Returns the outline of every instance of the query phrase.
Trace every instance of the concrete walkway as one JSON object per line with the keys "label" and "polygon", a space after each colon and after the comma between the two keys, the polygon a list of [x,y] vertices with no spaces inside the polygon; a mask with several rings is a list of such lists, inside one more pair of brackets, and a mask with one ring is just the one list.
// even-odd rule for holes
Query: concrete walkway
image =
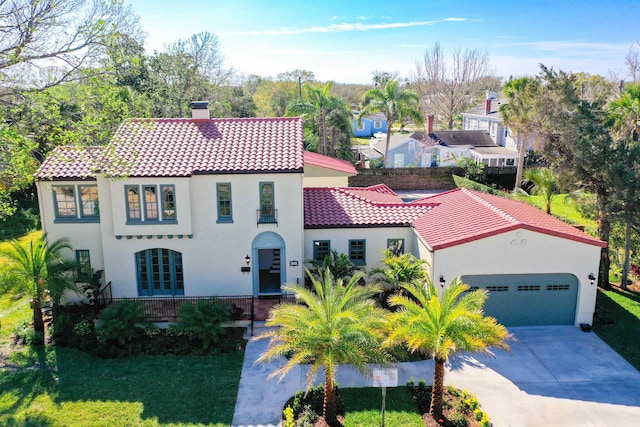
{"label": "concrete walkway", "polygon": [[[518,341],[511,343],[512,352],[497,351],[495,358],[479,355],[461,355],[453,358],[445,373],[445,383],[475,393],[496,427],[509,426],[571,426],[620,427],[637,425],[640,418],[640,373],[612,350],[593,333],[585,333],[573,326],[551,326],[547,327],[515,327],[509,329]],[[252,338],[247,345],[233,421],[233,427],[277,426],[281,420],[281,410],[285,402],[298,390],[304,389],[307,369],[298,366],[280,382],[276,379],[267,380],[268,375],[283,364],[283,360],[266,365],[255,365],[255,361],[267,347],[269,341]],[[430,384],[433,373],[433,361],[396,364],[400,385],[411,379],[417,381],[424,378]],[[371,379],[363,377],[346,366],[338,369],[338,381],[341,387],[365,387],[371,385]],[[316,384],[323,381],[321,373],[316,379]],[[256,335],[265,330],[257,326]]]}

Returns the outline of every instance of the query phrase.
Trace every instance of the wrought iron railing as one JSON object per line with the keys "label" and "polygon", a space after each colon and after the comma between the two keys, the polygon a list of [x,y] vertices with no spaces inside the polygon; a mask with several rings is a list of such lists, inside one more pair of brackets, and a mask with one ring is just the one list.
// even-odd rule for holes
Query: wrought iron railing
{"label": "wrought iron railing", "polygon": [[257,224],[278,224],[277,217],[277,209],[269,208],[257,209]]}
{"label": "wrought iron railing", "polygon": [[227,305],[231,314],[231,319],[235,321],[240,320],[249,320],[251,327],[251,333],[253,333],[254,318],[254,296],[204,296],[195,297],[147,297],[125,298],[104,298],[105,306],[111,306],[116,305],[124,301],[129,301],[134,304],[141,306],[148,319],[152,321],[175,319],[178,317],[178,312],[183,303],[188,303],[195,304],[201,300],[213,302],[218,301]]}

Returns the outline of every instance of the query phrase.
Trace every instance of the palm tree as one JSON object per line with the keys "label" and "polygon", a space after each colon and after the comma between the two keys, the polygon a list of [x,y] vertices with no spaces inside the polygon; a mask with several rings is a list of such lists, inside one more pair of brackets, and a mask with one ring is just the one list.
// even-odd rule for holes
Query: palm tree
{"label": "palm tree", "polygon": [[[57,305],[66,289],[78,291],[72,279],[72,271],[78,266],[76,262],[63,259],[62,251],[71,249],[68,239],[59,239],[52,242],[47,242],[47,235],[43,234],[38,238],[25,244],[13,240],[10,247],[2,251],[1,256],[8,261],[7,276],[18,281],[17,286],[25,289],[31,294],[33,313],[33,326],[35,332],[44,333],[44,325],[41,308],[41,303],[47,290],[54,304]],[[41,333],[41,344],[44,344],[44,337]]]}
{"label": "palm tree", "polygon": [[392,123],[400,119],[410,117],[417,124],[421,125],[424,121],[421,113],[418,107],[419,100],[419,96],[413,92],[408,90],[402,90],[397,80],[385,79],[381,81],[384,85],[380,88],[374,88],[367,91],[363,96],[363,102],[364,106],[358,116],[358,122],[363,117],[375,113],[380,112],[385,115],[387,122],[387,127],[385,148],[384,155],[384,164],[386,168],[390,136]]}
{"label": "palm tree", "polygon": [[308,261],[311,265],[310,273],[319,279],[326,270],[329,270],[334,279],[339,279],[348,280],[361,269],[352,262],[346,254],[337,252],[336,250],[332,250],[321,260],[317,260],[313,259]]}
{"label": "palm tree", "polygon": [[[327,134],[331,128],[342,133],[346,132],[347,137],[351,127],[351,113],[348,107],[344,101],[330,92],[333,83],[329,82],[322,86],[308,85],[304,85],[304,97],[293,102],[287,109],[286,115],[299,115],[303,117],[307,123],[311,122],[314,130],[318,135],[322,149],[322,154],[328,155]],[[331,152],[335,155],[335,138],[334,136]]]}
{"label": "palm tree", "polygon": [[416,257],[411,254],[401,254],[397,255],[387,248],[384,252],[384,257],[381,261],[385,267],[371,270],[371,275],[377,274],[381,276],[381,280],[385,282],[393,288],[397,288],[403,283],[409,283],[417,280],[421,280],[427,277],[427,261]]}
{"label": "palm tree", "polygon": [[545,203],[545,210],[547,214],[551,214],[551,203],[554,196],[558,194],[558,190],[557,181],[552,171],[546,168],[536,168],[532,169],[528,169],[523,176],[533,185],[532,194],[541,195]]}
{"label": "palm tree", "polygon": [[508,349],[505,341],[510,337],[505,327],[497,323],[495,318],[484,316],[483,305],[487,297],[486,290],[468,292],[469,286],[456,279],[447,286],[439,297],[437,289],[428,277],[424,281],[402,284],[402,288],[408,292],[409,296],[395,295],[390,298],[390,303],[401,309],[391,315],[391,331],[388,343],[405,342],[411,352],[416,352],[433,358],[435,362],[430,413],[435,420],[442,419],[443,413],[444,365],[452,354],[459,352],[488,352],[491,346]]}
{"label": "palm tree", "polygon": [[532,136],[533,132],[534,119],[536,112],[535,103],[538,92],[541,86],[539,80],[531,77],[521,77],[523,78],[511,79],[505,83],[503,91],[508,103],[500,105],[499,111],[505,123],[514,133],[519,151],[519,158],[516,176],[515,189],[520,188],[523,174],[524,162],[524,156],[526,148],[526,141]]}
{"label": "palm tree", "polygon": [[363,373],[368,373],[368,363],[383,363],[391,360],[391,356],[381,346],[385,334],[382,330],[386,324],[384,311],[376,307],[371,297],[379,292],[379,287],[369,284],[362,286],[357,284],[363,273],[356,274],[345,284],[342,279],[334,280],[327,269],[318,279],[307,272],[312,283],[312,290],[293,284],[284,285],[286,290],[295,294],[299,304],[279,304],[272,309],[265,325],[278,327],[263,334],[258,338],[271,338],[268,348],[259,358],[258,362],[264,362],[285,356],[290,357],[283,366],[272,373],[270,377],[286,375],[295,365],[310,363],[311,367],[306,386],[310,386],[317,371],[323,367],[325,372],[325,392],[323,406],[323,415],[328,424],[333,425],[336,421],[336,372],[339,364],[350,364]]}
{"label": "palm tree", "polygon": [[635,213],[638,211],[640,202],[639,198],[640,192],[638,188],[638,175],[637,168],[640,146],[640,82],[626,87],[619,97],[611,102],[609,106],[611,118],[613,119],[613,130],[618,138],[617,149],[619,160],[616,165],[618,181],[617,186],[621,188],[624,195],[622,202],[625,225],[625,239],[624,258],[621,285],[625,290],[627,286],[630,263],[631,241],[631,233],[634,222]]}

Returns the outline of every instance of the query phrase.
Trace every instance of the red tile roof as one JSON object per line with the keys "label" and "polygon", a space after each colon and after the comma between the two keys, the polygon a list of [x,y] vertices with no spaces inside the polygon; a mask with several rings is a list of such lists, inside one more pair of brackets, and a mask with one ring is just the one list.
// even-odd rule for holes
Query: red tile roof
{"label": "red tile roof", "polygon": [[408,226],[415,219],[428,212],[435,206],[431,203],[413,204],[406,204],[385,185],[379,185],[374,187],[360,188],[304,188],[304,214],[305,228],[359,227],[372,226]]}
{"label": "red tile roof", "polygon": [[[234,119],[130,119],[123,122],[114,135],[105,156],[110,161],[103,162],[102,169],[110,175],[145,176],[188,176],[206,173],[303,172],[303,141],[302,122],[300,118],[256,118]],[[86,173],[88,168],[87,162],[81,160],[81,165],[76,165],[74,161],[60,161],[78,149],[61,148],[57,150],[44,162],[36,176],[40,178],[79,178],[81,173]]]}
{"label": "red tile roof", "polygon": [[99,169],[103,159],[104,147],[58,147],[51,152],[46,158],[35,175],[36,178],[43,179],[91,179],[95,178],[95,173]]}
{"label": "red tile roof", "polygon": [[443,249],[449,247],[518,229],[524,229],[602,247],[607,244],[559,220],[524,202],[466,189],[458,189],[421,199],[422,202],[439,203],[430,213],[413,221],[413,227],[433,250]]}
{"label": "red tile roof", "polygon": [[304,164],[307,165],[307,164],[323,168],[330,169],[342,172],[353,175],[357,174],[355,167],[349,162],[344,160],[338,159],[328,156],[323,155],[313,152],[308,151],[304,151]]}

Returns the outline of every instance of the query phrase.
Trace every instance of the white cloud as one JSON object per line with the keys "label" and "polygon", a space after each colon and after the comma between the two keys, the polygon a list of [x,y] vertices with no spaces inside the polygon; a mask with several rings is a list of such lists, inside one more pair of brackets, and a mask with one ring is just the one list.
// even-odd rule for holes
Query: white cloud
{"label": "white cloud", "polygon": [[353,32],[360,32],[374,30],[381,30],[412,27],[423,26],[428,26],[445,22],[461,22],[466,21],[466,18],[447,18],[440,20],[426,21],[395,22],[374,24],[352,23],[332,24],[325,26],[320,26],[305,28],[284,28],[269,30],[246,31],[227,33],[224,35],[291,35],[307,33],[330,33]]}

